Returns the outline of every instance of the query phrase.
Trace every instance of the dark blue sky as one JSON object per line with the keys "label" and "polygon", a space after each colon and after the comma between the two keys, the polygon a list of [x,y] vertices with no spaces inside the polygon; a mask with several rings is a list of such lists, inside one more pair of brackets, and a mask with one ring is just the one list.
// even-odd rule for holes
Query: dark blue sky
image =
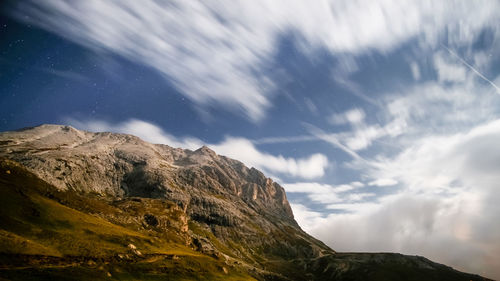
{"label": "dark blue sky", "polygon": [[[168,4],[154,1],[5,1],[0,7],[0,132],[47,123],[69,124],[79,129],[131,133],[150,141],[193,149],[205,144],[218,152],[260,169],[285,187],[297,220],[303,228],[338,250],[393,251],[424,255],[465,270],[499,277],[500,273],[490,265],[489,257],[500,258],[500,227],[489,222],[498,220],[500,209],[490,201],[497,197],[498,175],[491,172],[500,166],[494,143],[500,143],[500,39],[499,2],[486,0],[475,3],[459,0],[434,2],[418,1],[274,1],[270,2],[196,1],[175,1]],[[367,228],[374,234],[366,237]]]}

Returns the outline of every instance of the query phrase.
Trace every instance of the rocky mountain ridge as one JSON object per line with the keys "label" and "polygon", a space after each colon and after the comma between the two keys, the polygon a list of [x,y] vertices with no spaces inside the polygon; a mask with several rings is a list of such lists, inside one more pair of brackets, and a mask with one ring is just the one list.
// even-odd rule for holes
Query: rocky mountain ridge
{"label": "rocky mountain ridge", "polygon": [[0,155],[19,162],[46,181],[62,190],[71,190],[79,192],[94,192],[104,195],[123,197],[124,196],[135,196],[153,198],[165,197],[187,207],[189,199],[174,191],[178,186],[176,181],[182,181],[195,189],[202,187],[207,188],[215,194],[228,192],[256,205],[267,205],[275,208],[274,213],[292,221],[293,216],[283,188],[254,168],[248,169],[241,162],[220,156],[205,146],[195,151],[172,148],[166,145],[151,144],[131,135],[107,133],[93,133],[80,131],[68,126],[44,125],[34,128],[2,135],[0,143],[8,146]]}
{"label": "rocky mountain ridge", "polygon": [[[206,146],[194,151],[157,144],[151,144],[131,135],[108,133],[96,133],[81,131],[68,126],[54,125],[44,125],[17,131],[0,133],[0,156],[6,169],[19,169],[21,175],[31,175],[40,179],[49,186],[40,195],[79,212],[97,217],[120,227],[131,229],[158,241],[171,241],[215,259],[214,263],[223,263],[225,268],[234,268],[259,280],[362,280],[369,276],[390,280],[414,276],[419,278],[425,276],[427,280],[484,280],[479,276],[464,274],[422,258],[391,254],[339,254],[301,230],[294,218],[283,188],[256,169],[247,167],[239,161],[218,155]],[[129,248],[130,241],[115,236],[110,241]],[[20,234],[11,228],[13,224],[2,226],[11,236]],[[145,242],[144,247],[152,253],[159,254]],[[9,176],[4,174],[7,191],[9,187]],[[43,239],[36,235],[35,239]]]}

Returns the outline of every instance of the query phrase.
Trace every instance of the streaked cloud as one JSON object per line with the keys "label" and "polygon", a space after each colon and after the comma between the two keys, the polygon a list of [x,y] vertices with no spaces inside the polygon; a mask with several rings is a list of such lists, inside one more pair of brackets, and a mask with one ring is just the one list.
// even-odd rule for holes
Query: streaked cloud
{"label": "streaked cloud", "polygon": [[466,72],[465,67],[460,64],[452,63],[448,61],[444,58],[442,54],[436,54],[434,57],[434,64],[440,81],[463,82],[466,77]]}
{"label": "streaked cloud", "polygon": [[319,153],[313,154],[307,158],[294,159],[281,156],[274,156],[264,152],[259,151],[249,140],[242,138],[227,137],[221,144],[210,145],[210,147],[220,154],[228,156],[239,160],[250,166],[273,172],[279,172],[298,177],[307,178],[317,178],[323,176],[328,165],[328,160],[326,156]]}
{"label": "streaked cloud", "polygon": [[330,122],[337,125],[344,124],[350,124],[355,125],[360,123],[364,121],[366,115],[364,111],[362,109],[358,108],[354,108],[342,113],[333,114],[328,120]]}
{"label": "streaked cloud", "polygon": [[490,223],[497,217],[498,213],[482,213],[485,212],[498,211],[498,207],[485,208],[484,196],[479,193],[469,191],[446,197],[437,197],[432,194],[403,193],[382,198],[377,202],[371,202],[337,203],[328,205],[328,209],[348,211],[328,215],[314,211],[303,205],[292,204],[293,211],[298,222],[305,230],[339,251],[363,251],[384,252],[388,250],[413,255],[423,255],[435,261],[445,263],[461,270],[479,273],[488,276],[495,276],[499,273],[497,268],[491,262],[491,258],[497,256],[500,252],[498,232],[497,226]]}
{"label": "streaked cloud", "polygon": [[417,39],[422,46],[437,46],[440,37],[445,37],[450,44],[457,45],[471,42],[485,26],[497,27],[499,4],[496,0],[472,1],[461,0],[447,1],[400,1],[396,0],[374,1],[367,0],[307,1],[171,1],[167,2],[149,1],[80,1],[60,0],[40,1],[31,0],[12,3],[10,13],[19,19],[47,30],[101,53],[113,53],[156,70],[177,87],[180,92],[196,104],[205,107],[222,106],[227,109],[243,114],[253,121],[262,120],[271,106],[276,84],[267,77],[266,71],[277,51],[279,37],[291,32],[299,34],[302,39],[298,44],[306,55],[311,55],[316,47],[327,49],[333,54],[351,54],[356,55],[372,51],[387,52],[410,40]]}
{"label": "streaked cloud", "polygon": [[414,61],[409,64],[413,79],[416,81],[420,80],[421,77],[420,68],[417,62]]}
{"label": "streaked cloud", "polygon": [[[497,94],[500,94],[500,88],[497,84],[496,82],[492,81],[486,77],[475,67],[470,64],[462,58],[449,48],[443,45],[441,46],[446,49],[449,53],[459,60],[460,62],[471,70],[479,77],[488,83],[496,90]],[[475,56],[475,60],[477,60],[478,56]]]}
{"label": "streaked cloud", "polygon": [[397,184],[398,183],[396,180],[388,178],[379,178],[381,179],[377,179],[368,183],[368,185],[373,186],[392,186]]}
{"label": "streaked cloud", "polygon": [[350,185],[342,185],[337,187],[327,184],[323,184],[315,182],[301,182],[297,183],[284,183],[283,185],[287,192],[294,193],[320,193],[320,194],[324,193],[333,192],[333,193],[349,191],[350,190],[355,189],[355,187]]}
{"label": "streaked cloud", "polygon": [[[339,197],[330,204],[326,203],[326,208],[344,212],[334,213],[312,211],[305,205],[297,206],[299,214],[296,218],[306,230],[336,249],[348,251],[391,251],[423,255],[437,261],[449,264],[462,270],[475,272],[488,276],[498,276],[500,272],[491,262],[491,258],[500,255],[500,227],[490,223],[500,216],[500,208],[496,202],[500,199],[497,190],[500,179],[496,171],[500,168],[500,155],[497,148],[500,138],[499,100],[493,88],[479,80],[473,72],[462,67],[458,80],[456,73],[448,72],[445,79],[423,82],[396,94],[386,94],[386,106],[378,114],[385,117],[371,127],[386,128],[392,121],[404,124],[404,129],[395,135],[385,134],[379,138],[387,141],[391,149],[384,150],[384,141],[368,149],[378,152],[373,155],[352,159],[345,167],[357,169],[367,184],[374,189],[390,185],[390,195],[362,191],[375,194],[359,195],[362,201],[349,201],[349,196]],[[343,143],[342,135],[356,135],[359,124],[344,133],[336,133],[339,142]],[[445,68],[456,63],[451,57],[447,57]],[[317,226],[301,219],[322,222]]]}
{"label": "streaked cloud", "polygon": [[305,193],[310,200],[316,203],[323,204],[331,204],[343,202],[351,202],[362,201],[366,198],[376,196],[373,193],[355,192],[354,191],[364,186],[364,183],[356,182],[334,186],[316,182],[298,182],[294,183],[282,183],[287,193]]}
{"label": "streaked cloud", "polygon": [[[464,188],[471,188],[478,190],[494,186],[496,181],[500,179],[496,174],[490,172],[500,167],[500,153],[497,153],[496,144],[500,139],[500,120],[495,120],[475,127],[468,132],[442,136],[430,136],[419,139],[402,151],[396,157],[375,159],[371,164],[374,168],[372,176],[381,178],[373,183],[385,183],[402,182],[406,188],[420,191],[443,192],[455,193]],[[382,180],[386,178],[395,180]]]}
{"label": "streaked cloud", "polygon": [[[497,145],[500,141],[500,102],[495,88],[459,59],[441,47],[430,53],[427,67],[438,75],[434,78],[412,76],[417,82],[381,96],[381,105],[372,116],[365,112],[364,118],[347,118],[348,110],[335,116],[336,124],[348,124],[331,134],[311,125],[308,130],[314,135],[353,156],[349,161],[338,164],[348,170],[353,169],[359,172],[360,178],[367,186],[361,191],[352,189],[342,193],[334,191],[334,187],[321,184],[284,184],[288,192],[305,192],[313,204],[324,204],[323,210],[314,205],[314,210],[302,201],[292,206],[298,222],[307,231],[339,251],[390,251],[422,255],[465,271],[475,272],[490,277],[500,276],[500,271],[490,260],[500,255],[500,227],[493,223],[500,215],[498,188],[500,161]],[[488,69],[488,60],[479,54],[480,69]],[[491,81],[500,81],[500,76],[495,77]],[[358,107],[353,112],[364,110]]]}
{"label": "streaked cloud", "polygon": [[3,59],[5,58],[0,58],[0,64],[5,64],[17,67],[24,68],[28,70],[32,70],[40,72],[46,74],[57,76],[62,78],[79,82],[84,84],[89,82],[89,79],[83,75],[71,70],[62,70],[56,69],[52,67],[44,67],[34,66],[26,67],[22,64],[14,61]]}
{"label": "streaked cloud", "polygon": [[318,225],[322,225],[326,220],[325,219],[320,213],[309,210],[305,205],[301,204],[292,203],[289,205],[291,205],[295,219],[306,232],[311,233],[310,230],[314,228],[314,227]]}

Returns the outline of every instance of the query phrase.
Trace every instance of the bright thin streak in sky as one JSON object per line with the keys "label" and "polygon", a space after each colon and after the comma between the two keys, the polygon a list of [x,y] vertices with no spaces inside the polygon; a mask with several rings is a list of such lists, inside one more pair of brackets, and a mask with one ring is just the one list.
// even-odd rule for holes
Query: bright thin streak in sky
{"label": "bright thin streak in sky", "polygon": [[444,48],[451,54],[457,58],[465,65],[474,72],[481,78],[490,84],[497,90],[497,94],[500,94],[500,87],[497,86],[497,85],[482,74],[476,69],[464,60],[454,52],[447,47],[443,44],[440,45]]}

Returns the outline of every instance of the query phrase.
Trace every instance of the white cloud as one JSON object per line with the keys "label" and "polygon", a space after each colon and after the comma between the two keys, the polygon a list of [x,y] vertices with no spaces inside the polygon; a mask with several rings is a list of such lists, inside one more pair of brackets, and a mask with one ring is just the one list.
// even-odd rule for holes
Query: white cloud
{"label": "white cloud", "polygon": [[351,156],[355,159],[362,159],[356,152],[345,145],[341,142],[341,136],[337,134],[333,133],[334,134],[328,134],[323,131],[322,130],[311,125],[307,125],[306,127],[307,127],[309,131],[317,140],[321,140],[326,142],[350,155]]}
{"label": "white cloud", "polygon": [[[495,263],[490,262],[500,256],[500,225],[490,223],[497,220],[500,215],[499,196],[497,191],[499,182],[500,156],[497,147],[500,142],[500,100],[491,87],[476,77],[472,69],[463,68],[464,74],[449,84],[451,78],[421,83],[381,98],[384,105],[376,114],[378,123],[367,125],[373,118],[352,118],[350,123],[345,113],[335,116],[337,123],[350,124],[350,130],[338,133],[326,133],[310,124],[305,126],[314,137],[327,142],[353,156],[352,161],[343,163],[345,167],[360,170],[360,178],[374,188],[374,192],[356,192],[353,187],[364,187],[362,183],[352,183],[342,192],[339,186],[316,183],[303,183],[283,184],[288,193],[304,193],[312,203],[326,205],[321,212],[311,211],[303,204],[293,204],[294,211],[298,209],[296,219],[303,228],[337,250],[352,251],[390,251],[422,255],[465,271],[473,272],[497,279],[500,273]],[[376,193],[384,186],[395,186],[389,189],[394,195],[381,195]],[[363,158],[357,153],[364,147],[372,148]],[[358,145],[348,142],[357,138],[366,145]],[[374,140],[380,140],[373,149]],[[367,134],[370,129],[378,133]]]}
{"label": "white cloud", "polygon": [[354,194],[349,194],[347,197],[347,201],[361,201],[367,199],[365,198],[374,197],[377,195],[374,193],[352,193]]}
{"label": "white cloud", "polygon": [[365,185],[357,181],[349,184],[344,184],[336,186],[314,182],[298,182],[296,183],[283,183],[282,185],[287,193],[305,193],[312,202],[323,204],[329,204],[345,202],[363,201],[366,198],[376,196],[372,193],[354,193],[355,190]]}
{"label": "white cloud", "polygon": [[305,99],[304,97],[304,103],[309,111],[314,114],[316,115],[319,114],[319,111],[317,107],[312,100],[306,97]]}
{"label": "white cloud", "polygon": [[365,186],[359,182],[353,182],[350,184],[344,184],[336,186],[314,182],[298,182],[296,183],[284,183],[283,186],[287,192],[294,193],[316,193],[320,194],[333,193],[340,193],[353,190],[360,187]]}
{"label": "white cloud", "polygon": [[397,184],[398,183],[396,180],[388,178],[381,178],[370,182],[369,185],[372,186],[392,186]]}
{"label": "white cloud", "polygon": [[365,149],[371,145],[373,141],[381,137],[386,135],[386,133],[383,129],[378,126],[367,126],[363,125],[356,128],[353,134],[342,134],[343,138],[342,138],[345,143],[347,147],[354,151],[357,151]]}
{"label": "white cloud", "polygon": [[[469,68],[469,70],[473,71],[476,75],[488,83],[495,89],[497,94],[500,94],[500,89],[494,81],[492,81],[485,76],[475,67],[470,64],[458,55],[458,54],[447,47],[443,45],[442,45],[447,51],[461,62],[461,63]],[[483,62],[479,61],[484,64],[484,60]]]}
{"label": "white cloud", "polygon": [[[459,75],[441,72],[441,80],[420,83],[413,87],[405,88],[381,98],[383,105],[375,118],[364,118],[371,121],[375,119],[379,122],[367,125],[365,121],[350,125],[350,130],[329,134],[309,125],[311,133],[352,155],[352,160],[342,166],[358,170],[362,180],[373,186],[373,193],[363,193],[347,192],[343,194],[336,193],[337,200],[315,200],[327,206],[320,212],[312,211],[304,205],[299,206],[298,222],[307,231],[339,251],[389,251],[422,255],[436,261],[450,265],[464,271],[474,272],[488,277],[499,278],[500,272],[495,262],[500,255],[500,226],[491,222],[498,220],[500,213],[498,186],[500,179],[500,153],[497,148],[500,141],[500,100],[491,86],[478,79],[471,69],[448,57],[444,69],[452,64],[462,69]],[[396,185],[389,189],[393,195],[377,194],[381,186]],[[370,128],[378,130],[378,135],[362,133]],[[347,142],[359,136],[360,145]],[[327,190],[319,188],[313,199]],[[363,145],[367,153],[360,156]],[[313,220],[315,224],[302,220]]]}
{"label": "white cloud", "polygon": [[410,63],[410,68],[412,75],[413,79],[416,81],[420,80],[421,77],[420,68],[418,64],[419,63],[413,62]]}
{"label": "white cloud", "polygon": [[[336,83],[338,85],[348,90],[348,94],[349,93],[375,106],[379,106],[379,101],[373,98],[368,94],[357,84],[353,82],[347,77],[352,70],[345,70],[345,65],[340,64],[340,65],[332,69],[332,78]],[[336,124],[337,121],[334,118],[332,123]],[[342,123],[345,121],[341,121],[338,123]]]}
{"label": "white cloud", "polygon": [[299,223],[303,230],[310,233],[310,230],[313,229],[318,225],[322,225],[326,220],[325,219],[321,214],[317,212],[311,211],[305,206],[301,204],[295,204],[291,203],[291,208],[292,208],[295,220]]}
{"label": "white cloud", "polygon": [[210,145],[211,148],[219,154],[228,156],[239,160],[249,166],[252,166],[267,171],[285,173],[294,176],[305,178],[315,178],[323,176],[328,165],[328,160],[326,156],[318,153],[314,154],[307,158],[296,159],[292,158],[286,158],[282,156],[275,156],[259,151],[248,139],[240,138],[228,137],[221,144]]}
{"label": "white cloud", "polygon": [[298,136],[277,137],[266,137],[252,140],[252,143],[257,144],[268,144],[285,143],[300,142],[317,141],[318,139],[317,137],[309,135],[300,135]]}
{"label": "white cloud", "polygon": [[438,74],[439,81],[462,82],[466,79],[466,70],[464,66],[459,64],[454,63],[446,60],[442,54],[436,54],[434,57],[434,65]]}
{"label": "white cloud", "polygon": [[[398,184],[395,195],[378,197],[367,195],[358,195],[364,198],[373,198],[368,202],[349,202],[344,199],[328,204],[327,209],[348,211],[347,213],[324,215],[317,212],[322,221],[321,225],[305,224],[310,233],[340,251],[391,251],[422,255],[437,261],[451,265],[465,271],[473,272],[495,278],[500,276],[500,271],[491,263],[491,259],[500,255],[500,225],[491,223],[497,220],[500,213],[498,187],[500,176],[497,172],[500,168],[500,153],[497,148],[500,141],[500,119],[483,123],[463,132],[452,134],[422,136],[408,143],[402,151],[391,156],[379,157],[358,162],[359,168],[366,172],[365,176],[375,179],[368,184],[380,186]],[[315,216],[314,212],[307,210],[300,210],[311,218]],[[356,195],[348,194],[356,199]]]}
{"label": "white cloud", "polygon": [[432,190],[451,189],[446,191],[452,192],[457,187],[479,188],[494,185],[495,181],[500,179],[494,171],[500,168],[500,153],[496,147],[500,140],[500,119],[476,127],[466,133],[458,133],[453,135],[424,137],[417,141],[393,158],[380,158],[369,164],[374,167],[373,177],[390,178],[403,183],[409,188],[419,190]]}
{"label": "white cloud", "polygon": [[[258,150],[250,140],[243,138],[227,137],[223,142],[216,144],[206,144],[219,154],[233,158],[242,162],[248,166],[263,170],[267,172],[286,174],[295,177],[308,178],[306,179],[317,178],[323,176],[328,165],[328,160],[326,156],[322,154],[313,154],[306,158],[294,159],[296,158],[287,158],[280,155],[276,156]],[[135,119],[131,119],[127,121],[115,124],[98,120],[79,121],[74,119],[67,119],[67,123],[77,128],[92,131],[105,131],[132,134],[137,136],[149,142],[156,143],[166,144],[173,147],[180,147],[194,150],[205,144],[201,140],[189,137],[183,138],[177,138],[167,133],[155,124]]]}
{"label": "white cloud", "polygon": [[302,182],[298,183],[286,183],[282,184],[286,191],[286,192],[293,193],[299,192],[302,193],[327,193],[333,191],[333,186],[326,184],[317,183],[313,182]]}
{"label": "white cloud", "polygon": [[366,114],[365,113],[362,109],[358,108],[354,108],[354,109],[349,110],[340,114],[333,114],[329,119],[329,121],[333,124],[350,124],[355,125],[363,122],[365,118]]}
{"label": "white cloud", "polygon": [[[451,197],[441,198],[428,194],[405,193],[381,198],[379,203],[343,203],[331,204],[327,207],[333,210],[344,210],[348,213],[337,213],[326,215],[310,210],[306,207],[292,204],[293,211],[298,213],[296,219],[305,230],[326,243],[338,251],[363,251],[384,252],[391,251],[414,255],[423,255],[435,261],[447,264],[464,271],[472,272],[495,278],[500,272],[490,260],[500,254],[498,226],[491,224],[499,214],[484,214],[484,196],[475,192],[465,192]],[[489,233],[482,237],[483,233]]]}
{"label": "white cloud", "polygon": [[366,149],[371,146],[374,141],[387,136],[396,137],[402,134],[406,127],[406,121],[400,116],[392,116],[392,121],[383,126],[383,127],[377,124],[372,125],[368,125],[365,123],[366,113],[361,108],[355,108],[340,114],[334,114],[328,118],[328,121],[333,124],[351,124],[352,130],[339,133],[326,134],[314,128],[310,131],[316,135],[317,137],[338,147],[350,154],[355,158],[360,158],[355,152]]}
{"label": "white cloud", "polygon": [[430,135],[439,134],[444,135],[458,132],[488,121],[499,113],[498,107],[499,103],[498,96],[493,94],[490,86],[483,83],[477,83],[473,75],[469,71],[464,82],[448,85],[438,82],[426,82],[410,88],[404,89],[400,92],[388,94],[385,98],[386,108],[380,114],[386,115],[385,120],[393,120],[380,126],[390,131],[394,130],[395,134],[390,135],[399,137],[400,146],[404,147],[409,142],[419,138],[424,135]]}
{"label": "white cloud", "polygon": [[19,19],[48,30],[96,51],[115,53],[135,62],[149,66],[164,75],[186,96],[198,105],[205,106],[223,105],[227,108],[244,114],[254,121],[261,120],[270,106],[274,85],[263,72],[276,54],[277,39],[282,35],[292,31],[299,33],[304,40],[297,43],[307,55],[315,46],[324,47],[335,53],[350,53],[354,55],[373,50],[387,52],[407,41],[416,38],[424,45],[436,46],[440,36],[445,36],[450,44],[471,43],[484,26],[497,27],[499,4],[496,0],[472,1],[463,0],[439,1],[357,0],[315,1],[286,0],[276,1],[172,1],[167,2],[126,0],[122,1],[55,0],[45,1],[31,0],[15,3],[11,13]]}
{"label": "white cloud", "polygon": [[355,182],[351,182],[350,184],[355,187],[364,187],[365,185],[364,183],[357,181],[353,181]]}
{"label": "white cloud", "polygon": [[[335,203],[327,205],[327,209],[344,211],[344,213],[338,216],[344,216],[345,213],[350,213],[354,214],[363,213],[371,213],[376,210],[380,209],[380,204],[376,202],[356,202],[357,200],[350,200],[354,202],[343,202]],[[361,193],[362,200],[365,197],[373,197],[371,193]],[[349,194],[348,197],[352,197],[358,194]],[[329,218],[331,218],[338,215],[330,215]]]}
{"label": "white cloud", "polygon": [[352,182],[349,184],[343,184],[335,186],[333,189],[336,192],[344,192],[353,190],[357,188],[363,187],[364,185],[363,183],[357,182]]}

